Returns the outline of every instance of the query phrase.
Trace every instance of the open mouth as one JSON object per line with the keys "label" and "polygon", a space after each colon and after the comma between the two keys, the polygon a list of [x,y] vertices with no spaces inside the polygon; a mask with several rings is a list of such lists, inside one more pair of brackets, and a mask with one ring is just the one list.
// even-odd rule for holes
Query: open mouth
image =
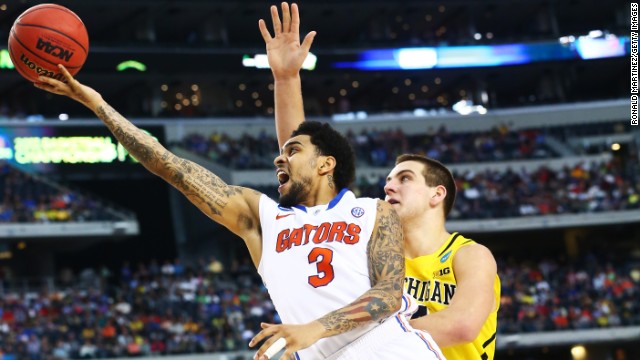
{"label": "open mouth", "polygon": [[387,202],[393,205],[394,204],[399,204],[399,201],[398,201],[394,199],[388,199]]}
{"label": "open mouth", "polygon": [[277,172],[277,176],[279,184],[282,185],[286,184],[288,182],[290,178],[288,174],[281,170],[278,170]]}

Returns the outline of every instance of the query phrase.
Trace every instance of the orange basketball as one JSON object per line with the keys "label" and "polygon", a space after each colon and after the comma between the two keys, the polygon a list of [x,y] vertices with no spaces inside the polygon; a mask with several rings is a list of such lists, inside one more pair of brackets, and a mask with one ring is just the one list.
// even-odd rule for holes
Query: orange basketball
{"label": "orange basketball", "polygon": [[42,4],[29,8],[18,17],[11,28],[8,44],[8,48],[11,59],[17,71],[24,77],[30,81],[35,82],[38,76],[47,76],[55,79],[62,80],[63,76],[56,65],[63,64],[73,76],[81,69],[87,57],[89,44],[87,30],[81,19],[72,11],[62,6],[54,4]]}

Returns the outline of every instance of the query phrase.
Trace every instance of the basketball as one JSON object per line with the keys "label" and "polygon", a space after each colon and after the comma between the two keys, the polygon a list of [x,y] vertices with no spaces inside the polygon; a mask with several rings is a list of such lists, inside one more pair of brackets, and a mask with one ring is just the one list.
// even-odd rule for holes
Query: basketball
{"label": "basketball", "polygon": [[23,12],[15,21],[10,31],[8,46],[10,57],[17,71],[24,77],[30,81],[35,82],[39,76],[45,76],[59,80],[64,80],[63,74],[58,69],[57,64],[63,64],[72,75],[78,73],[87,58],[89,43],[87,30],[81,19],[72,11],[62,6],[54,4],[41,4],[32,7]]}

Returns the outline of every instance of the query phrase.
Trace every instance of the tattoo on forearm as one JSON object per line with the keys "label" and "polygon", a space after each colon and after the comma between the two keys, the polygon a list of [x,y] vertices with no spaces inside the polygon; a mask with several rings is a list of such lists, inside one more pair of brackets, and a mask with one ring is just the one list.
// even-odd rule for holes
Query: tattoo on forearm
{"label": "tattoo on forearm", "polygon": [[155,148],[153,143],[158,143],[154,139],[135,127],[134,125],[127,121],[111,107],[107,105],[100,105],[97,110],[97,115],[109,128],[121,144],[139,161],[144,164],[151,162],[157,154],[154,152]]}
{"label": "tattoo on forearm", "polygon": [[329,333],[331,335],[343,333],[351,330],[369,322],[381,320],[396,310],[383,300],[384,294],[380,291],[375,291],[372,289],[349,306],[349,307],[334,311],[322,317],[319,321]]}
{"label": "tattoo on forearm", "polygon": [[[142,164],[150,171],[160,176],[179,190],[193,203],[210,216],[221,216],[224,208],[228,205],[230,197],[242,194],[242,188],[228,185],[217,176],[199,165],[187,160],[177,157],[166,149],[152,137],[136,127],[106,103],[99,106],[96,112],[98,116],[107,126],[122,145]],[[243,214],[236,221],[238,225],[244,228],[252,228],[259,225],[251,218]]]}
{"label": "tattoo on forearm", "polygon": [[402,229],[397,214],[392,210],[383,208],[378,201],[378,211],[379,215],[377,231],[372,237],[368,244],[369,270],[372,283],[372,288],[347,307],[334,311],[326,315],[319,320],[329,335],[340,334],[358,327],[368,322],[381,320],[398,310],[402,289],[402,284],[405,268],[404,262]]}
{"label": "tattoo on forearm", "polygon": [[368,245],[369,265],[369,269],[372,285],[376,285],[380,279],[400,279],[397,284],[393,283],[393,290],[402,290],[402,282],[404,277],[405,266],[403,248],[404,250],[404,242],[402,229],[399,217],[395,211],[387,208],[386,211],[381,205],[381,201],[378,201],[377,210],[380,215],[378,222],[377,232],[373,235],[371,240]]}

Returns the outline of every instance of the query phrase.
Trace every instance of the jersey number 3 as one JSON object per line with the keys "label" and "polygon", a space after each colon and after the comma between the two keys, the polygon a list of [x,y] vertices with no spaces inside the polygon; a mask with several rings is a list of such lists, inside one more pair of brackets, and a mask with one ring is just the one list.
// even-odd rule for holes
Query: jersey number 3
{"label": "jersey number 3", "polygon": [[333,250],[325,248],[316,247],[312,249],[308,256],[309,264],[316,263],[317,275],[309,276],[308,283],[315,288],[328,285],[334,278],[334,272],[332,264],[331,264],[333,256]]}

